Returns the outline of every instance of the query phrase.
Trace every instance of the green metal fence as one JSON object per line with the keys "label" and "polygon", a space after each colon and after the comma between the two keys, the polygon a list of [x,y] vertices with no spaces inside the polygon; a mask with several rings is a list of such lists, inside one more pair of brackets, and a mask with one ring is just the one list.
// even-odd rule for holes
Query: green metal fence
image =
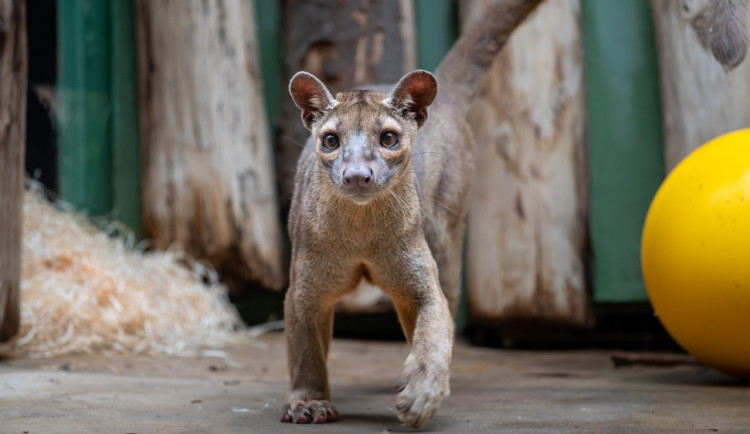
{"label": "green metal fence", "polygon": [[648,0],[588,0],[583,2],[585,34],[588,122],[588,141],[590,204],[590,234],[593,253],[593,282],[595,302],[638,302],[647,300],[640,269],[640,234],[649,204],[664,175],[664,164],[657,66]]}
{"label": "green metal fence", "polygon": [[58,93],[60,105],[59,118],[59,184],[61,196],[67,201],[92,215],[103,215],[125,222],[138,236],[140,232],[140,186],[137,108],[137,93],[133,4],[132,0],[93,1],[71,0],[57,0],[59,57],[59,70]]}

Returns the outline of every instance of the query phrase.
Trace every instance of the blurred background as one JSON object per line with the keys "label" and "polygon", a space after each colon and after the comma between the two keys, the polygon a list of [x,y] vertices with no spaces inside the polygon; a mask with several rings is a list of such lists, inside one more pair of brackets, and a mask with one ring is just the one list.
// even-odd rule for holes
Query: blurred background
{"label": "blurred background", "polygon": [[[53,193],[93,217],[120,220],[139,238],[151,239],[155,248],[178,247],[216,267],[246,323],[255,324],[281,317],[290,248],[285,227],[296,160],[307,135],[286,89],[289,78],[300,69],[314,73],[334,92],[369,83],[393,83],[415,67],[433,71],[459,35],[481,16],[487,0],[35,0],[27,2],[28,64],[26,172]],[[469,117],[480,151],[466,239],[464,297],[457,324],[475,343],[511,347],[602,346],[646,349],[675,347],[654,316],[640,275],[640,234],[649,203],[667,172],[693,149],[717,135],[750,125],[750,68],[746,62],[730,72],[717,63],[700,42],[693,27],[706,2],[683,0],[546,0],[513,36],[496,62]],[[377,293],[349,295],[338,307],[336,334],[346,336],[398,338],[402,335],[389,302]]]}

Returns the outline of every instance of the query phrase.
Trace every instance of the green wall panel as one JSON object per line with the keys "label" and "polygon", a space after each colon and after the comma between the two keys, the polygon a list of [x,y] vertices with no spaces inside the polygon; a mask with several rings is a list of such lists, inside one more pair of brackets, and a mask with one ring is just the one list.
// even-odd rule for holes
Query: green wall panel
{"label": "green wall panel", "polygon": [[275,142],[281,110],[282,97],[286,97],[285,87],[282,88],[281,77],[280,9],[279,0],[255,0],[255,20],[257,27],[262,82],[266,113],[268,119],[271,144]]}
{"label": "green wall panel", "polygon": [[112,208],[111,185],[111,125],[112,109],[110,97],[110,1],[58,0],[59,75],[58,94],[60,107],[58,119],[59,123],[59,187],[62,198],[82,210],[94,215],[108,214]]}
{"label": "green wall panel", "polygon": [[112,185],[113,217],[127,225],[138,239],[141,235],[140,192],[140,162],[138,116],[138,98],[133,7],[133,0],[111,0],[111,92],[113,116],[112,121]]}
{"label": "green wall panel", "polygon": [[647,300],[640,269],[640,235],[649,204],[664,175],[663,149],[657,67],[649,5],[647,0],[584,0],[583,5],[585,27],[590,187],[590,227],[593,252],[594,302],[638,302]]}
{"label": "green wall panel", "polygon": [[418,67],[427,70],[434,72],[446,53],[452,46],[458,35],[458,16],[456,4],[453,0],[415,0],[414,5],[416,22],[417,54]]}
{"label": "green wall panel", "polygon": [[61,197],[79,209],[94,215],[103,215],[124,222],[138,238],[141,232],[140,199],[140,163],[138,117],[138,100],[133,5],[133,0],[58,0],[58,57],[60,74],[58,84],[58,94],[60,107],[59,124],[59,181]]}

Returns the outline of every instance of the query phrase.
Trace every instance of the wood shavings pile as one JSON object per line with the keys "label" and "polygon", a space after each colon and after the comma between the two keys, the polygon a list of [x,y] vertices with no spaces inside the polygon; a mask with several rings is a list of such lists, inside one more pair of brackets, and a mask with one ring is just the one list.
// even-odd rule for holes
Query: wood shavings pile
{"label": "wood shavings pile", "polygon": [[226,288],[219,284],[212,270],[176,251],[140,253],[126,246],[121,239],[112,238],[85,221],[80,215],[53,207],[34,188],[24,196],[21,301],[21,331],[15,339],[0,348],[0,354],[40,358],[75,353],[103,354],[120,353],[163,353],[181,355],[195,354],[204,347],[216,347],[238,340],[245,328],[235,309],[228,301]]}

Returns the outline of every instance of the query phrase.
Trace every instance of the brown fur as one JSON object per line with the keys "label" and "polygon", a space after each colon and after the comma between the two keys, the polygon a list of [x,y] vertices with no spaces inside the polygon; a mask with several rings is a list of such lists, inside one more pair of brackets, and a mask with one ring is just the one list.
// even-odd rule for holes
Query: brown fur
{"label": "brown fur", "polygon": [[[411,349],[401,378],[396,406],[402,422],[419,428],[435,414],[449,390],[449,371],[452,357],[453,325],[451,312],[455,313],[460,289],[461,256],[468,192],[474,168],[474,142],[464,115],[477,85],[512,31],[541,0],[506,0],[498,2],[475,29],[459,40],[436,73],[443,86],[428,115],[427,111],[438,89],[433,75],[419,70],[405,76],[390,92],[377,92],[384,87],[340,93],[333,98],[322,83],[307,73],[297,73],[290,83],[290,93],[302,113],[302,121],[312,134],[299,160],[289,221],[289,228],[293,246],[289,289],[284,306],[291,386],[290,405],[282,420],[288,422],[329,422],[338,417],[330,401],[326,362],[332,328],[334,303],[347,292],[352,291],[363,278],[378,286],[392,298]],[[385,131],[397,132],[400,143],[390,150],[378,142]],[[340,146],[332,152],[321,146],[328,133],[337,134]],[[354,171],[374,174],[353,179],[367,187],[353,187],[344,180]]]}
{"label": "brown fur", "polygon": [[692,24],[702,45],[712,53],[716,60],[729,70],[737,66],[744,60],[748,45],[748,35],[745,26],[747,19],[747,0],[709,0],[699,11],[692,20]]}
{"label": "brown fur", "polygon": [[[501,0],[485,13],[481,22],[458,41],[435,73],[442,89],[432,105],[438,87],[432,75],[420,70],[407,75],[393,88],[385,86],[342,93],[333,98],[323,84],[308,73],[297,73],[290,83],[290,93],[302,113],[302,121],[312,133],[299,160],[289,224],[293,247],[290,286],[285,303],[285,313],[288,359],[291,381],[290,404],[281,421],[329,423],[339,416],[330,401],[326,362],[332,328],[334,303],[365,278],[391,296],[411,349],[400,381],[396,406],[401,421],[413,427],[421,427],[435,414],[449,390],[449,372],[452,354],[453,326],[451,313],[455,313],[459,295],[461,256],[468,192],[474,169],[474,142],[465,114],[482,78],[513,30],[542,0]],[[716,24],[727,23],[720,35],[714,35],[704,41],[724,65],[735,65],[743,58],[747,43],[744,26],[735,14],[744,8],[747,0],[711,0],[714,11],[695,24],[713,34]],[[382,133],[396,132],[401,142],[392,149],[381,145]],[[338,135],[338,147],[328,151],[322,146],[328,133]]]}

